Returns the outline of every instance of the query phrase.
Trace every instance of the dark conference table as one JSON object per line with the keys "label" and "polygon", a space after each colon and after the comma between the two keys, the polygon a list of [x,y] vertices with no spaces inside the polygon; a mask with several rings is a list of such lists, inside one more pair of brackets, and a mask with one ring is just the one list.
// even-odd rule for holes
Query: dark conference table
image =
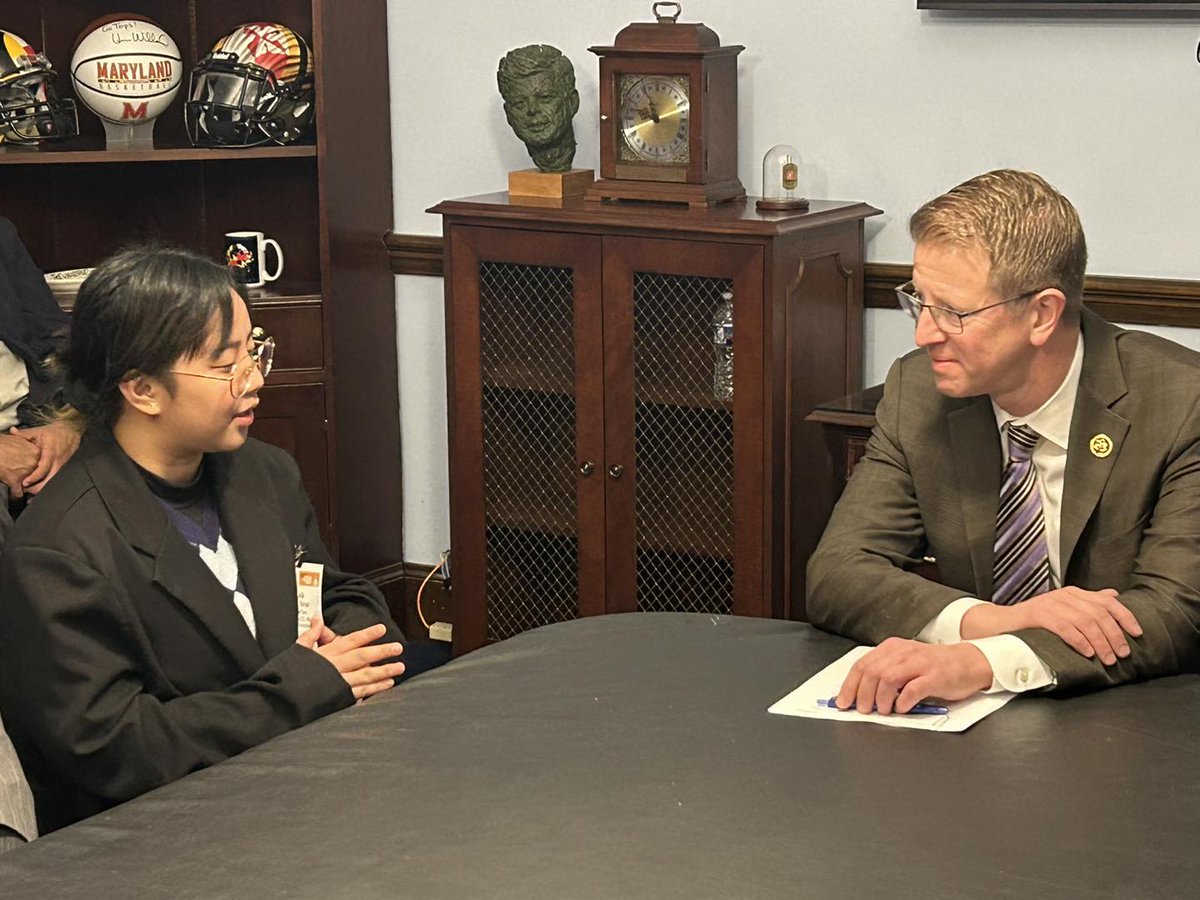
{"label": "dark conference table", "polygon": [[851,645],[799,623],[698,615],[638,613],[606,616],[546,627],[477,651],[376,698],[0,857],[0,897],[29,898],[511,898],[989,898],[1178,898],[1200,896],[1200,676],[1182,676],[1066,700],[1021,697],[961,735],[768,715],[766,708]]}

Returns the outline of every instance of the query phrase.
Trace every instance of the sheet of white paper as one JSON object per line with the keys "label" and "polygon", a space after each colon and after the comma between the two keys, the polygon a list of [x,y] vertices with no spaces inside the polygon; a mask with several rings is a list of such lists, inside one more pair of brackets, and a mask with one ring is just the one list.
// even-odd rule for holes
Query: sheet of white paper
{"label": "sheet of white paper", "polygon": [[949,710],[948,715],[881,715],[876,713],[862,714],[855,711],[842,711],[819,706],[818,699],[828,699],[836,696],[851,667],[856,660],[873,648],[860,645],[823,669],[770,707],[767,712],[784,715],[828,719],[848,723],[875,723],[891,726],[943,732],[961,732],[1003,706],[1017,694],[1006,692],[975,695],[965,700],[950,702],[938,701],[937,705],[946,706]]}

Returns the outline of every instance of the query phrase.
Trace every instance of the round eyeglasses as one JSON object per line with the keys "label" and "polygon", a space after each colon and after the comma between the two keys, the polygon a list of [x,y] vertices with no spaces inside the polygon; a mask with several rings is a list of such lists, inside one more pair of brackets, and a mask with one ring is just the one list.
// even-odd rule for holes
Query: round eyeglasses
{"label": "round eyeglasses", "polygon": [[992,308],[1029,298],[1048,288],[1044,287],[1025,292],[1016,296],[966,312],[960,312],[952,309],[925,304],[916,294],[914,283],[910,281],[894,289],[901,307],[915,322],[919,320],[922,311],[927,310],[930,314],[936,327],[941,331],[948,334],[961,334],[964,330],[964,320]]}
{"label": "round eyeglasses", "polygon": [[169,370],[174,374],[216,380],[227,381],[233,400],[241,399],[248,392],[253,379],[253,373],[257,369],[265,380],[272,368],[275,345],[275,340],[256,327],[252,332],[253,347],[237,362],[233,364],[228,375],[214,375],[176,370]]}

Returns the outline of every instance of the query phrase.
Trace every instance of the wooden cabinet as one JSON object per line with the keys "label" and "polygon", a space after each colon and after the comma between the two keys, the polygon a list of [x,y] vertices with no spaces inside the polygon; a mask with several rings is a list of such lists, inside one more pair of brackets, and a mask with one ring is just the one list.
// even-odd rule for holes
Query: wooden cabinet
{"label": "wooden cabinet", "polygon": [[875,424],[874,412],[882,396],[883,388],[882,384],[833,400],[826,400],[818,403],[806,420],[819,424],[822,428],[830,459],[834,503],[840,497],[854,468],[865,452],[867,443]]}
{"label": "wooden cabinet", "polygon": [[[155,149],[106,152],[101,122],[81,104],[79,138],[34,149],[0,145],[0,213],[13,220],[36,262],[46,271],[88,266],[130,242],[152,240],[183,245],[220,260],[225,231],[257,229],[280,241],[287,261],[282,279],[250,294],[251,318],[278,339],[277,363],[264,389],[253,435],[284,447],[296,456],[328,542],[351,571],[402,570],[402,524],[394,286],[382,240],[392,221],[385,0],[264,0],[248,4],[243,0],[135,0],[117,8],[153,18],[175,39],[184,57],[184,83],[177,98],[155,124]],[[245,148],[192,148],[185,138],[182,109],[189,71],[218,38],[247,21],[278,21],[302,35],[313,47],[317,98],[316,132],[294,145]],[[31,41],[48,56],[59,75],[59,92],[71,96],[69,73],[73,44],[88,22],[114,11],[110,0],[47,0],[9,5],[1,26]]]}
{"label": "wooden cabinet", "polygon": [[[807,421],[820,425],[823,431],[832,467],[833,502],[837,502],[856,466],[863,457],[876,422],[875,411],[882,397],[884,385],[880,384],[839,398],[820,402],[807,417]],[[935,557],[927,556],[912,570],[928,579],[941,583]],[[826,524],[822,519],[821,528]]]}
{"label": "wooden cabinet", "polygon": [[[879,212],[862,203],[815,202],[807,215],[758,215],[751,200],[700,211],[670,206],[567,201],[556,207],[523,206],[501,194],[443,202],[433,210],[445,216],[451,515],[456,602],[455,653],[537,626],[581,615],[642,610],[671,610],[765,616],[803,615],[803,566],[816,538],[809,523],[828,514],[828,466],[817,427],[802,420],[818,398],[860,387],[863,218]],[[733,387],[731,398],[717,384],[714,320],[727,290],[733,294]]]}

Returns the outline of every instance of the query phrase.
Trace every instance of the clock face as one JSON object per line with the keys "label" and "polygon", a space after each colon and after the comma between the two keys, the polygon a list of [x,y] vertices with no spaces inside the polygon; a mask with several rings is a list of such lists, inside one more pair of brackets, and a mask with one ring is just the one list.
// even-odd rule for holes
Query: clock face
{"label": "clock face", "polygon": [[619,105],[619,130],[617,136],[618,161],[670,166],[687,165],[689,161],[690,115],[690,89],[688,76],[643,75],[621,74],[618,81]]}

